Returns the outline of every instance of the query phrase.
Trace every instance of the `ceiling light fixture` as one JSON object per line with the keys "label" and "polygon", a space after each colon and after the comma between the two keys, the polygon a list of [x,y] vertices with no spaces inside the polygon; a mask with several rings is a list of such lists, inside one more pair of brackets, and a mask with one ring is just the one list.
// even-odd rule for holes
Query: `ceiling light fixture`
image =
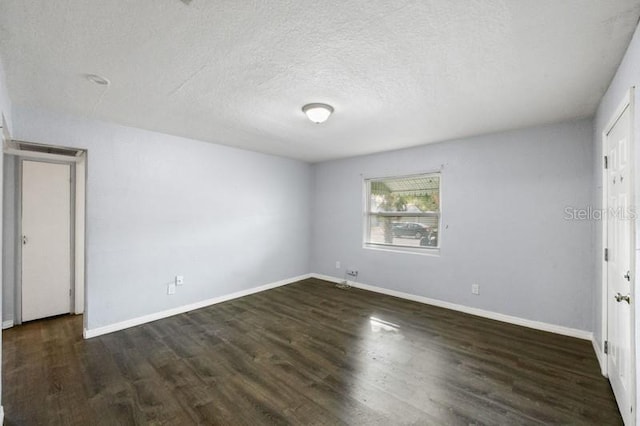
{"label": "ceiling light fixture", "polygon": [[333,107],[327,104],[319,103],[311,103],[303,106],[302,110],[313,123],[319,124],[325,122],[334,111]]}
{"label": "ceiling light fixture", "polygon": [[110,85],[110,81],[104,77],[101,76],[96,74],[87,74],[86,77],[89,81],[99,85],[106,86]]}

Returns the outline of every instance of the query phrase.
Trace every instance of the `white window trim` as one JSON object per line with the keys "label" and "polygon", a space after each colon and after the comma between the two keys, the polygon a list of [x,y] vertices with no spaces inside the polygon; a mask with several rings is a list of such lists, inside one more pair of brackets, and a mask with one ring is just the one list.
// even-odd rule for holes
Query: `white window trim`
{"label": "white window trim", "polygon": [[[421,255],[439,257],[442,246],[441,239],[443,232],[442,224],[443,210],[442,196],[443,178],[442,168],[441,170],[420,172],[404,174],[397,174],[382,176],[366,176],[362,175],[362,215],[363,219],[362,224],[362,248],[367,250]],[[439,201],[438,224],[438,247],[418,246],[406,246],[372,243],[368,243],[367,238],[371,215],[369,211],[370,206],[369,187],[369,181],[376,180],[409,178],[413,176],[422,176],[424,175],[437,175],[439,178]],[[422,216],[419,214],[403,214],[400,215],[411,216]],[[427,217],[433,213],[422,214]]]}

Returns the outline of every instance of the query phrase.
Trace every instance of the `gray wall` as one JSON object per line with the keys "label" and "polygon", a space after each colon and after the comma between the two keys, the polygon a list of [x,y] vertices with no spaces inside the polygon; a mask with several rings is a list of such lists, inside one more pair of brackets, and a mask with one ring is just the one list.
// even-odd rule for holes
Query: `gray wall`
{"label": "gray wall", "polygon": [[[633,118],[634,122],[635,144],[635,188],[636,206],[640,197],[640,54],[640,27],[638,27],[623,59],[610,85],[600,103],[594,121],[594,133],[593,137],[594,149],[594,161],[592,166],[594,175],[594,203],[597,208],[602,208],[603,167],[602,162],[603,151],[602,142],[602,134],[630,87],[635,86],[635,113]],[[594,310],[595,314],[594,331],[594,338],[602,351],[603,332],[601,323],[602,311],[602,257],[603,237],[601,225],[599,224],[594,230],[594,251],[593,255],[595,268],[594,275],[596,279],[594,283]],[[638,303],[635,303],[636,333],[636,347],[640,342],[640,312],[638,308]],[[636,231],[636,272],[640,266],[640,232]],[[636,297],[640,296],[640,274],[636,273],[635,281]],[[640,351],[636,351],[636,370],[640,381]],[[640,408],[640,392],[637,392],[637,400],[635,406]],[[640,423],[640,412],[636,409],[637,423]]]}
{"label": "gray wall", "polygon": [[[415,148],[317,164],[313,166],[314,174],[311,267],[312,272],[342,277],[345,269],[336,270],[335,263],[338,259],[344,267],[356,267],[359,271],[358,281],[371,285],[537,321],[590,331],[593,325],[592,222],[565,220],[565,206],[588,207],[592,200],[592,124],[590,120],[573,122],[452,141]],[[363,214],[363,177],[410,174],[442,169],[442,224],[440,257],[363,249],[362,244]],[[480,284],[480,296],[471,295],[471,283]]]}
{"label": "gray wall", "polygon": [[6,80],[2,58],[0,58],[0,127],[1,125],[1,117],[4,116],[11,134],[12,134],[11,130],[13,129],[12,120],[12,106],[6,83]]}
{"label": "gray wall", "polygon": [[[302,162],[126,127],[69,117],[32,109],[14,108],[14,139],[88,149],[87,212],[87,321],[90,329],[304,274],[309,271],[309,212],[310,166]],[[166,286],[178,273],[185,276],[185,284],[172,296],[166,295]]]}

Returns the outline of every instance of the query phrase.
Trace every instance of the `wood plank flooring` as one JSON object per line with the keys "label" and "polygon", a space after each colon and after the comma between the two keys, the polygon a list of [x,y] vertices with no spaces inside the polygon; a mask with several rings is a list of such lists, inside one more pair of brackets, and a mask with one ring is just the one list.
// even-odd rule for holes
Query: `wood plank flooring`
{"label": "wood plank flooring", "polygon": [[590,342],[527,329],[357,289],[342,290],[320,280],[312,279],[89,340],[81,339],[82,317],[70,316],[29,323],[3,332],[3,401],[6,425],[222,424],[227,425],[288,424],[330,425],[461,424],[622,424],[608,381],[602,377]]}

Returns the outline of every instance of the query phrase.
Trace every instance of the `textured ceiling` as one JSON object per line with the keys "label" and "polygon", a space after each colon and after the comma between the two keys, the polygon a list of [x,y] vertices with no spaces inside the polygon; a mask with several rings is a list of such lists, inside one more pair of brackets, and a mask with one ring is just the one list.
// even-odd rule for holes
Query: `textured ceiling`
{"label": "textured ceiling", "polygon": [[[592,115],[627,46],[640,14],[639,0],[418,0],[414,1],[354,0],[213,1],[209,0],[0,0],[0,53],[6,68],[10,96],[16,105],[44,108],[313,162],[404,147],[459,137],[558,121]],[[334,106],[335,114],[323,125],[312,124],[300,110],[308,102],[325,102]],[[82,75],[89,73],[102,74],[112,82],[108,88],[90,83]]]}

